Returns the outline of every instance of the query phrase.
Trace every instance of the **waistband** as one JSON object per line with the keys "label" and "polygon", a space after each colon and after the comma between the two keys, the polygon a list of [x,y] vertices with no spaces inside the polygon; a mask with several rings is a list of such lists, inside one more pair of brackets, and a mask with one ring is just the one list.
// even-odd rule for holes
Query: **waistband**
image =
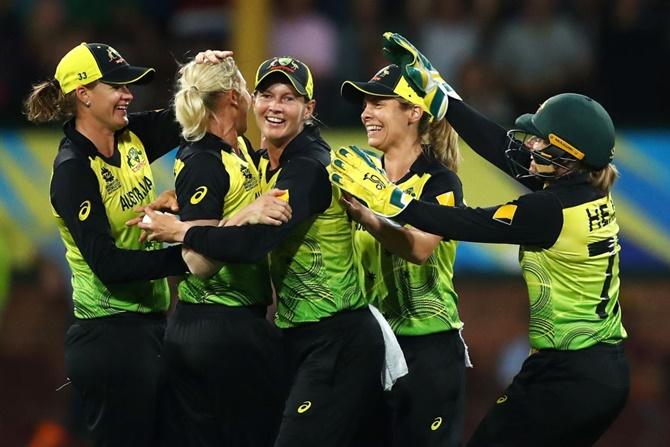
{"label": "waistband", "polygon": [[166,313],[164,312],[143,313],[133,312],[122,312],[116,314],[93,318],[83,319],[75,317],[75,322],[82,325],[103,323],[116,324],[122,324],[142,322],[162,322],[166,320]]}
{"label": "waistband", "polygon": [[265,318],[267,307],[262,305],[236,306],[227,306],[222,304],[208,303],[191,303],[180,301],[178,301],[176,305],[175,312],[185,316],[192,315],[220,315],[224,314],[229,315],[252,315]]}
{"label": "waistband", "polygon": [[333,330],[339,330],[363,319],[368,318],[376,324],[372,315],[366,305],[357,309],[340,311],[333,315],[324,318],[316,322],[307,323],[294,327],[282,329],[282,332],[289,337],[295,337],[310,336],[310,334],[327,332]]}
{"label": "waistband", "polygon": [[531,348],[530,353],[531,355],[537,353],[580,353],[591,352],[598,353],[596,352],[609,353],[622,353],[624,349],[623,340],[617,343],[613,343],[599,342],[589,347],[577,350],[562,350],[550,348],[548,349],[539,349]]}

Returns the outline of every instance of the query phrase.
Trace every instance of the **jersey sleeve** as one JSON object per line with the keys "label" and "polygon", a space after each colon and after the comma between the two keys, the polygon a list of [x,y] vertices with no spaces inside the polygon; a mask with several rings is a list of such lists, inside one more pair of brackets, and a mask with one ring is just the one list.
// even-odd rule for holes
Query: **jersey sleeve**
{"label": "jersey sleeve", "polygon": [[194,154],[186,159],[183,167],[179,172],[175,181],[175,186],[178,202],[180,206],[180,218],[184,221],[204,219],[222,219],[224,200],[229,188],[230,178],[220,159],[209,153],[202,152]]}
{"label": "jersey sleeve", "polygon": [[446,239],[476,242],[527,245],[549,248],[554,244],[560,234],[563,223],[562,205],[556,196],[547,192],[534,192],[508,203],[487,208],[453,207],[439,206],[425,202],[413,200],[399,216],[404,221],[423,231],[442,236]]}
{"label": "jersey sleeve", "polygon": [[315,160],[297,157],[289,161],[280,171],[275,187],[289,191],[289,203],[292,209],[292,216],[289,222],[279,226],[257,225],[249,225],[237,227],[209,227],[205,226],[193,227],[186,233],[184,244],[195,251],[210,258],[226,262],[256,262],[268,254],[272,249],[289,235],[297,226],[313,216],[327,210],[332,198],[332,192],[326,169],[322,164]]}
{"label": "jersey sleeve", "polygon": [[135,133],[145,145],[145,150],[149,159],[150,163],[154,161],[177,147],[180,143],[181,128],[176,120],[173,108],[135,113],[130,114],[128,129]]}
{"label": "jersey sleeve", "polygon": [[[511,169],[505,154],[510,142],[510,138],[504,128],[489,119],[462,101],[451,101],[446,117],[462,139],[469,145],[472,150],[512,178],[534,191],[541,190],[543,186],[542,182],[534,178],[517,179]],[[530,162],[529,157],[518,153],[514,159],[521,165],[528,166]]]}
{"label": "jersey sleeve", "polygon": [[63,220],[81,254],[93,272],[103,283],[108,284],[141,280],[157,279],[172,275],[182,274],[188,270],[181,257],[181,246],[176,246],[150,251],[120,249],[116,245],[111,233],[109,222],[100,194],[96,177],[86,164],[78,160],[69,160],[60,164],[54,171],[51,184],[51,203],[58,214]]}
{"label": "jersey sleeve", "polygon": [[443,205],[452,206],[463,206],[463,193],[462,184],[459,178],[454,172],[445,170],[434,175],[429,179],[424,188],[420,197],[421,201]]}

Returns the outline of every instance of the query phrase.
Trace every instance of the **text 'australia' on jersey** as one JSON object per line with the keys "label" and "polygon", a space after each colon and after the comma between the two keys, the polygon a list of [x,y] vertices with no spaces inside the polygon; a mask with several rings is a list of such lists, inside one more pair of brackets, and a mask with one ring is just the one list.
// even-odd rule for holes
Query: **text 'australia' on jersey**
{"label": "text 'australia' on jersey", "polygon": [[[99,197],[95,197],[91,190],[91,197],[81,202],[76,220],[80,226],[86,225],[86,219],[94,220],[93,216],[105,216],[109,226],[108,230],[100,227],[100,231],[109,231],[116,247],[131,250],[151,250],[162,248],[159,243],[139,242],[141,230],[136,226],[126,226],[124,222],[137,216],[133,209],[139,205],[147,205],[156,198],[155,187],[148,157],[143,143],[135,133],[127,129],[117,135],[117,149],[120,162],[119,166],[99,156],[83,156],[74,149],[66,149],[60,156],[66,162],[68,157],[79,157],[84,161],[97,180]],[[84,258],[62,216],[54,209],[59,230],[67,250],[66,257],[72,271],[73,298],[75,316],[79,318],[94,318],[126,311],[143,313],[165,311],[169,303],[169,291],[165,279],[138,281],[106,285],[96,276]],[[53,170],[60,169],[58,157]],[[101,201],[103,210],[94,209]],[[73,144],[64,139],[64,145]],[[60,192],[52,190],[52,196]],[[66,155],[69,150],[73,155]]]}

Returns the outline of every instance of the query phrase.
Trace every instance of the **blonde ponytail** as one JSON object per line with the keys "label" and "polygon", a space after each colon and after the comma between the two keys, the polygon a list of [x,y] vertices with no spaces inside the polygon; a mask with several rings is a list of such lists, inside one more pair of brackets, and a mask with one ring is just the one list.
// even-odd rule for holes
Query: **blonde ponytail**
{"label": "blonde ponytail", "polygon": [[446,119],[430,121],[430,116],[426,113],[422,116],[418,129],[421,142],[436,159],[456,174],[460,165],[461,157],[459,146],[459,137],[457,133]]}
{"label": "blonde ponytail", "polygon": [[74,116],[76,109],[76,100],[74,91],[64,95],[56,80],[52,80],[33,85],[32,90],[30,94],[24,103],[24,113],[30,122],[41,123],[56,121],[63,121]]}
{"label": "blonde ponytail", "polygon": [[202,139],[207,131],[210,119],[213,115],[219,93],[233,90],[239,93],[241,92],[241,76],[233,59],[229,57],[217,64],[196,64],[194,60],[182,67],[179,72],[180,76],[177,82],[177,92],[174,98],[174,105],[176,118],[182,128],[182,136],[188,141],[196,141]]}

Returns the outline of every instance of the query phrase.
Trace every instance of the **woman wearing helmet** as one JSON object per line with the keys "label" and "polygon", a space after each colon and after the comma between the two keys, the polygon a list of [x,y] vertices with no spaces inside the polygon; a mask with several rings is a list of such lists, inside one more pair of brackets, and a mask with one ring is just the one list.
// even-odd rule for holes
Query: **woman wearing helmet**
{"label": "woman wearing helmet", "polygon": [[360,153],[349,148],[339,149],[331,166],[331,181],[366,201],[373,210],[399,219],[429,233],[438,234],[448,239],[520,245],[520,261],[530,300],[529,336],[532,352],[511,384],[499,397],[470,440],[469,446],[592,445],[619,414],[628,398],[629,373],[621,342],[628,336],[622,325],[619,301],[619,256],[618,227],[610,191],[617,174],[612,162],[614,147],[614,127],[608,114],[597,102],[583,95],[568,93],[548,98],[536,113],[523,115],[516,120],[517,130],[508,132],[466,105],[441,78],[422,54],[401,36],[386,34],[385,50],[390,59],[403,67],[403,76],[413,83],[435,110],[441,110],[457,132],[477,153],[533,191],[513,201],[488,208],[453,208],[414,200],[391,184],[380,171],[375,171]]}

